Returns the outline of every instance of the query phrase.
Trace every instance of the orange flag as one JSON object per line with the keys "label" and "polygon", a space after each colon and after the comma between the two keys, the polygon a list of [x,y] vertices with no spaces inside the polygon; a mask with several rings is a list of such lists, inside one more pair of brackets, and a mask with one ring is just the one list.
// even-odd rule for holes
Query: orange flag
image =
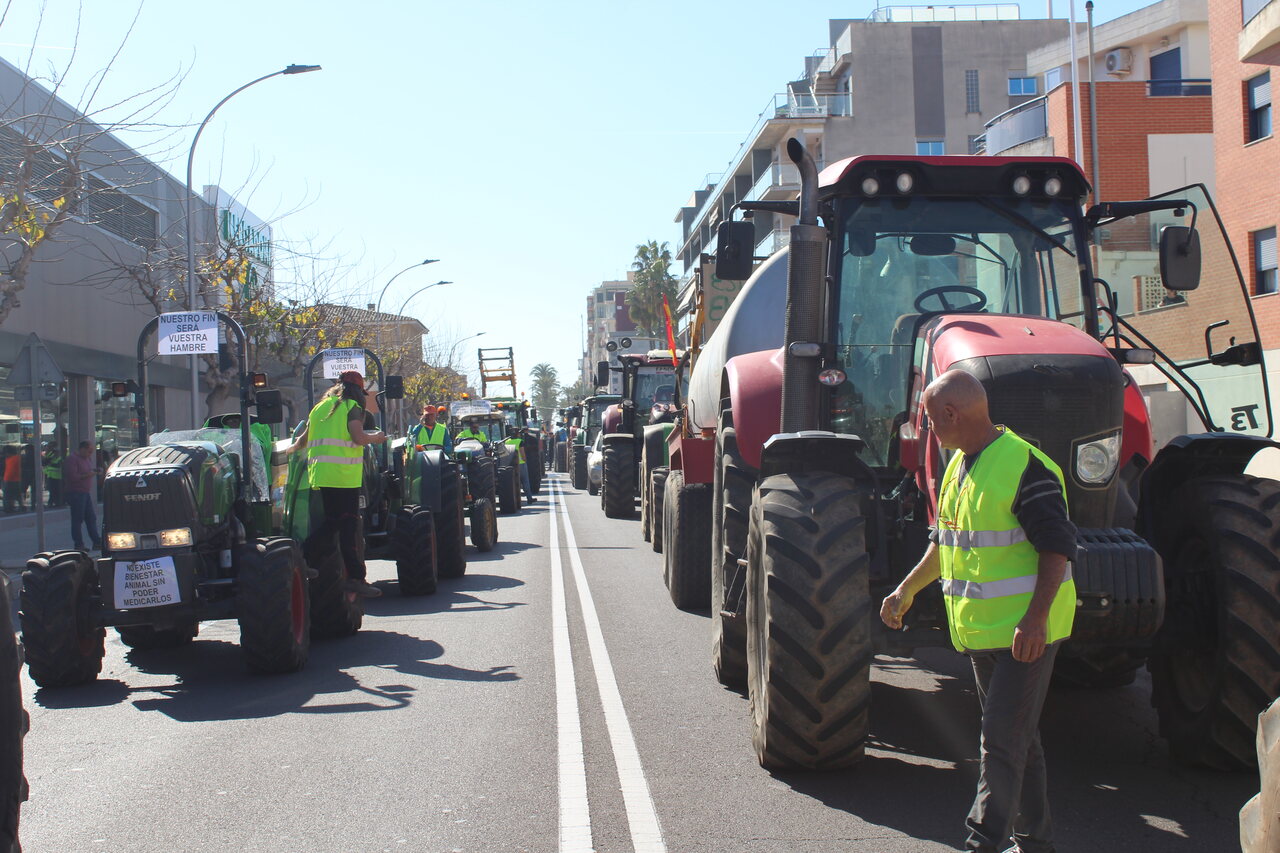
{"label": "orange flag", "polygon": [[673,362],[676,360],[676,347],[672,317],[667,298],[665,292],[663,295],[663,307],[665,319],[667,339]]}

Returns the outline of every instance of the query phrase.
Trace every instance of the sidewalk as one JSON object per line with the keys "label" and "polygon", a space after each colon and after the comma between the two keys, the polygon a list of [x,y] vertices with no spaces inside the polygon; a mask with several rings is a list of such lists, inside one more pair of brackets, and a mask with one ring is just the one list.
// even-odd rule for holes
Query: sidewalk
{"label": "sidewalk", "polygon": [[[19,571],[25,568],[26,561],[40,550],[37,541],[36,514],[32,511],[23,514],[0,516],[0,569],[10,572]],[[71,549],[73,545],[70,529],[70,517],[68,507],[44,510],[45,538],[45,550]],[[100,503],[96,508],[100,522],[102,517]]]}

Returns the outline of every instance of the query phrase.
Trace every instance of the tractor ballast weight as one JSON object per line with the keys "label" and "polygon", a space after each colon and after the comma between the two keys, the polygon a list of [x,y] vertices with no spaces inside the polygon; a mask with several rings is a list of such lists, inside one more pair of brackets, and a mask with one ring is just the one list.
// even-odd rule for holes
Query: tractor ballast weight
{"label": "tractor ballast weight", "polygon": [[[254,379],[248,372],[244,331],[232,317],[214,312],[238,345],[239,408],[234,429],[212,428],[147,435],[147,342],[159,326],[159,316],[145,324],[138,338],[138,376],[134,391],[141,445],[124,453],[110,465],[103,487],[104,556],[95,560],[83,551],[44,552],[29,559],[23,578],[22,626],[31,677],[43,687],[68,686],[94,680],[100,672],[106,627],[116,627],[125,643],[136,648],[180,646],[192,642],[202,621],[231,618],[240,620],[242,650],[250,670],[271,673],[296,671],[306,664],[310,642],[310,621],[307,603],[308,575],[298,543],[272,534],[266,455],[250,435],[251,408],[257,401]],[[279,412],[278,399],[266,393],[263,408]],[[225,415],[217,421],[230,426],[233,416]]]}
{"label": "tractor ballast weight", "polygon": [[[903,631],[887,631],[875,617],[879,602],[915,564],[927,545],[945,459],[920,405],[922,388],[947,369],[965,369],[986,386],[993,418],[1041,448],[1064,472],[1068,508],[1080,532],[1072,571],[1078,598],[1073,635],[1058,658],[1055,678],[1081,685],[1125,684],[1146,661],[1162,733],[1179,761],[1225,768],[1252,764],[1252,720],[1280,690],[1280,662],[1244,651],[1273,641],[1280,627],[1280,558],[1276,549],[1280,484],[1243,473],[1257,451],[1274,446],[1257,327],[1237,263],[1203,187],[1191,187],[1145,201],[1079,207],[1089,189],[1076,164],[1064,158],[861,156],[830,165],[816,180],[798,143],[787,148],[801,170],[802,190],[790,247],[785,334],[779,348],[739,353],[703,351],[695,371],[688,410],[700,428],[715,411],[712,598],[714,664],[722,682],[748,687],[757,757],[769,768],[835,768],[859,761],[866,740],[871,656],[950,643],[939,586],[918,595]],[[1177,395],[1206,431],[1174,439],[1153,453],[1153,418],[1143,394]],[[1155,280],[1153,293],[1118,291],[1093,275],[1090,241],[1119,282]],[[765,319],[742,302],[716,333],[740,334]]]}

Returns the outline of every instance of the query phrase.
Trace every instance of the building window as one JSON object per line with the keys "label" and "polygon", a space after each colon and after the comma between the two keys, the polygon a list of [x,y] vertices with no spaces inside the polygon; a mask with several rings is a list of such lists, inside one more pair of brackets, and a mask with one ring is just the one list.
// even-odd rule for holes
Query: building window
{"label": "building window", "polygon": [[1060,66],[1046,71],[1044,76],[1045,82],[1045,89],[1047,93],[1062,83],[1063,70]]}
{"label": "building window", "polygon": [[1272,132],[1271,88],[1269,71],[1247,81],[1248,133],[1247,141],[1251,142],[1270,136]]}
{"label": "building window", "polygon": [[919,156],[939,156],[945,154],[944,143],[942,140],[917,140],[916,145],[916,154]]}
{"label": "building window", "polygon": [[980,113],[979,88],[979,70],[971,69],[965,71],[966,107],[966,113]]}
{"label": "building window", "polygon": [[1252,236],[1254,261],[1255,294],[1275,293],[1278,289],[1277,270],[1277,229],[1272,227],[1254,232]]}
{"label": "building window", "polygon": [[1037,82],[1035,77],[1010,77],[1008,81],[1008,94],[1011,96],[1033,96],[1037,94]]}

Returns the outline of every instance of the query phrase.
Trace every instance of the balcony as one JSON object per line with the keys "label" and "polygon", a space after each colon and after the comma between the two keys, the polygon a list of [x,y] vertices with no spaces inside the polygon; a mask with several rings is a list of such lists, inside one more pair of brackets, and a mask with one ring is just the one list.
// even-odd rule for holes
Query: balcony
{"label": "balcony", "polygon": [[1147,95],[1151,97],[1168,97],[1211,96],[1211,79],[1156,79],[1147,81]]}
{"label": "balcony", "polygon": [[1045,137],[1047,133],[1046,106],[1046,95],[1023,103],[998,115],[984,125],[986,131],[977,142],[977,153],[998,155],[1020,144]]}
{"label": "balcony", "polygon": [[1280,43],[1280,0],[1241,0],[1241,6],[1243,27],[1238,37],[1238,54],[1241,62],[1255,62],[1263,64],[1270,64],[1275,61],[1264,56],[1274,50]]}

